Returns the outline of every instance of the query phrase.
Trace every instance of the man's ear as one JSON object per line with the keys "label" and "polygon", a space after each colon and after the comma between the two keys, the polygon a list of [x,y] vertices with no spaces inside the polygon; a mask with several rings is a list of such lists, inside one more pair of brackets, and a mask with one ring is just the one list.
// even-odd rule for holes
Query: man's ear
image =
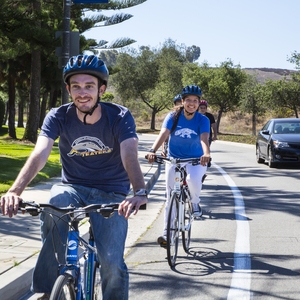
{"label": "man's ear", "polygon": [[99,89],[99,96],[101,97],[104,93],[106,90],[106,85],[104,84],[102,84]]}
{"label": "man's ear", "polygon": [[67,89],[69,96],[70,94],[70,89],[69,85],[66,85],[66,89]]}

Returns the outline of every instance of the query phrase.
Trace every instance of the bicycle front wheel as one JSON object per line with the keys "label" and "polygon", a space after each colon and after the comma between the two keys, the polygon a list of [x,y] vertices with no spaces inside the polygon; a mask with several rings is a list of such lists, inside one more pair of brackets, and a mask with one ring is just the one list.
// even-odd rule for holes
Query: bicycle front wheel
{"label": "bicycle front wheel", "polygon": [[177,254],[178,250],[179,234],[179,228],[178,207],[178,201],[177,197],[179,197],[174,193],[172,196],[170,203],[168,218],[167,229],[167,254],[168,262],[170,267],[174,267],[176,262]]}
{"label": "bicycle front wheel", "polygon": [[102,298],[101,283],[100,266],[98,262],[95,262],[93,274],[93,279],[94,277],[93,284],[94,282],[93,289],[93,300],[101,300]]}
{"label": "bicycle front wheel", "polygon": [[61,275],[60,275],[56,280],[54,285],[50,296],[50,300],[75,300],[76,298],[75,289],[74,285],[75,281],[72,275],[66,273]]}
{"label": "bicycle front wheel", "polygon": [[193,218],[193,211],[191,202],[187,199],[185,197],[184,202],[184,225],[185,229],[186,230],[182,231],[182,241],[184,250],[187,254],[189,252],[191,235],[191,230]]}

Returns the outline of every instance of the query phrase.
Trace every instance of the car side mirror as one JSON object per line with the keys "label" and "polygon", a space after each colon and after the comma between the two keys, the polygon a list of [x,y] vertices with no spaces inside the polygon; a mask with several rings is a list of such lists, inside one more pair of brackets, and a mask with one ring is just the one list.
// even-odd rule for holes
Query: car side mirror
{"label": "car side mirror", "polygon": [[270,134],[269,130],[264,130],[263,129],[262,134],[266,135],[270,135]]}

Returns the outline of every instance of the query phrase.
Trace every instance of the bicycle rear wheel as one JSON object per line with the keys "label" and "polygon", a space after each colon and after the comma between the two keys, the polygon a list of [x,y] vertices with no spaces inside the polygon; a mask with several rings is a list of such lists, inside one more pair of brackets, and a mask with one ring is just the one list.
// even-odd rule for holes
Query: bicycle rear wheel
{"label": "bicycle rear wheel", "polygon": [[179,229],[178,208],[178,202],[177,195],[173,193],[170,203],[168,218],[167,229],[167,254],[168,262],[170,267],[174,267],[176,262],[177,254],[178,250],[179,234]]}
{"label": "bicycle rear wheel", "polygon": [[60,275],[56,280],[54,285],[50,296],[50,300],[75,300],[76,298],[75,289],[74,285],[75,281],[72,275],[66,273],[61,275]]}
{"label": "bicycle rear wheel", "polygon": [[182,197],[186,198],[184,200],[184,223],[185,229],[186,230],[182,231],[182,241],[184,250],[187,254],[189,252],[191,235],[191,231],[193,218],[193,212],[192,205],[189,199],[188,199],[184,196]]}

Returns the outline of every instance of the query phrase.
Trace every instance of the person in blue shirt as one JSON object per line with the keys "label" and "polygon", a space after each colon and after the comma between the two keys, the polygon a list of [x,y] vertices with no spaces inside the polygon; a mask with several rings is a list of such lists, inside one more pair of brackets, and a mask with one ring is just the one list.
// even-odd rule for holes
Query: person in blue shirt
{"label": "person in blue shirt", "polygon": [[[200,157],[200,165],[193,166],[186,163],[187,181],[190,190],[194,216],[199,218],[202,214],[202,210],[200,206],[200,194],[202,186],[202,178],[206,171],[207,165],[210,161],[209,137],[210,129],[209,119],[205,116],[198,112],[198,109],[202,92],[199,86],[190,85],[183,88],[181,95],[182,97],[182,106],[176,107],[175,111],[169,113],[164,120],[159,134],[148,153],[147,156],[150,163],[154,162],[156,152],[169,136],[168,153],[168,157],[177,158],[191,158]],[[166,238],[167,218],[168,214],[171,190],[174,185],[174,170],[175,166],[166,165],[166,186],[167,196],[164,215],[164,224],[163,235],[158,237],[158,242],[163,248],[166,244]]]}
{"label": "person in blue shirt", "polygon": [[[100,102],[100,98],[105,92],[109,75],[108,70],[104,62],[94,55],[79,55],[70,58],[63,71],[63,77],[72,102],[53,109],[48,113],[43,123],[37,142],[33,151],[10,189],[1,199],[1,206],[3,214],[11,217],[17,213],[22,191],[45,165],[55,141],[59,136],[59,147],[62,166],[61,183],[53,186],[51,192],[50,204],[62,207],[72,205],[79,207],[95,203],[120,203],[118,213],[107,219],[98,214],[90,214],[90,221],[93,231],[101,268],[102,289],[103,299],[128,299],[129,275],[123,256],[128,225],[127,220],[133,209],[135,215],[142,204],[147,203],[147,196],[144,179],[138,160],[138,141],[134,119],[128,109],[116,104]],[[51,214],[41,214],[41,231],[43,246],[39,255],[33,274],[32,290],[36,293],[46,293],[38,299],[48,299],[57,276],[59,263],[65,263],[65,253],[66,235],[68,228],[67,222],[55,222]],[[135,196],[127,198],[131,182]],[[55,212],[55,216],[60,214]]]}

